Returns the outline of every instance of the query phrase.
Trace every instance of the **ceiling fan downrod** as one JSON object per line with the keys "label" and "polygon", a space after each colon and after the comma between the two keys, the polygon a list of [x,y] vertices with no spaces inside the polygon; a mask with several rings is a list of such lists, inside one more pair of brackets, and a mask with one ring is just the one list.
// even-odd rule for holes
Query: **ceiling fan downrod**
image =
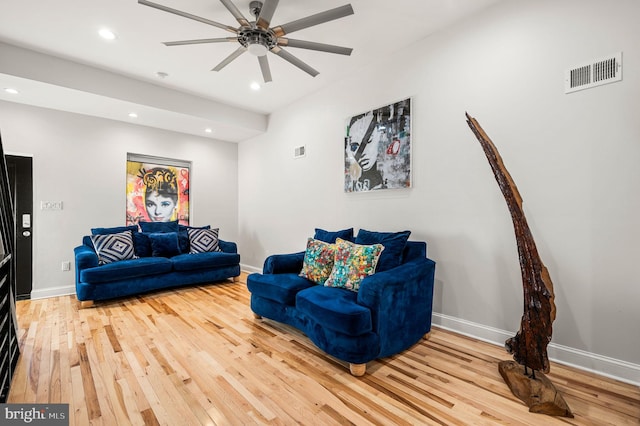
{"label": "ceiling fan downrod", "polygon": [[250,2],[249,6],[250,8],[250,12],[255,16],[256,20],[257,20],[259,16],[262,9],[263,3],[260,1],[255,0]]}

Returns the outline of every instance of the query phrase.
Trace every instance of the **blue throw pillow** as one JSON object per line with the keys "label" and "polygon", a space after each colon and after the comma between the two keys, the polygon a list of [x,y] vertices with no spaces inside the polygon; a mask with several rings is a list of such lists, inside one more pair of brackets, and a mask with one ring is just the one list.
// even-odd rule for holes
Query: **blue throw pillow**
{"label": "blue throw pillow", "polygon": [[148,233],[135,232],[133,235],[133,241],[136,255],[139,257],[151,257],[152,255],[151,241],[150,241]]}
{"label": "blue throw pillow", "polygon": [[189,239],[188,232],[185,230],[181,230],[177,232],[178,236],[178,241],[181,254],[182,253],[189,253]]}
{"label": "blue throw pillow", "polygon": [[402,256],[408,239],[412,231],[390,232],[376,232],[360,229],[354,243],[363,245],[382,244],[384,248],[377,265],[376,271],[380,272],[394,268],[400,265],[402,260]]}
{"label": "blue throw pillow", "polygon": [[172,257],[180,254],[180,250],[178,240],[178,236],[177,232],[159,232],[148,234],[151,243],[152,253],[152,257]]}
{"label": "blue throw pillow", "polygon": [[98,256],[100,265],[116,262],[121,260],[136,259],[131,230],[124,231],[126,232],[98,235],[92,235],[91,238],[95,250]]}
{"label": "blue throw pillow", "polygon": [[314,239],[322,241],[328,243],[335,243],[337,238],[340,238],[347,241],[354,242],[354,229],[352,228],[336,231],[327,231],[316,227],[315,232]]}
{"label": "blue throw pillow", "polygon": [[141,221],[138,223],[142,232],[151,233],[179,232],[178,222],[176,219],[175,221],[165,222],[149,222]]}
{"label": "blue throw pillow", "polygon": [[124,232],[129,231],[136,233],[138,232],[138,225],[131,225],[129,226],[110,227],[106,228],[91,228],[91,235],[103,235],[120,233]]}

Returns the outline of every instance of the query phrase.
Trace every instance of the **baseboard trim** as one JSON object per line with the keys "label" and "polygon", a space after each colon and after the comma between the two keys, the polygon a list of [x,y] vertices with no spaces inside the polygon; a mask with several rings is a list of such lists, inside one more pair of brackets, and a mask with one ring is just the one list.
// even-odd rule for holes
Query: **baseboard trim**
{"label": "baseboard trim", "polygon": [[40,290],[36,289],[31,291],[31,299],[40,299],[54,297],[69,295],[75,294],[75,285],[66,286],[54,287]]}
{"label": "baseboard trim", "polygon": [[[640,365],[556,344],[552,342],[547,347],[549,359],[555,362],[587,371],[637,386],[640,386]],[[499,346],[504,346],[504,341],[513,336],[516,332],[510,332],[438,313],[433,313],[432,321],[435,326]]]}
{"label": "baseboard trim", "polygon": [[261,268],[257,268],[249,265],[244,264],[240,264],[241,270],[248,273],[262,273],[262,269]]}

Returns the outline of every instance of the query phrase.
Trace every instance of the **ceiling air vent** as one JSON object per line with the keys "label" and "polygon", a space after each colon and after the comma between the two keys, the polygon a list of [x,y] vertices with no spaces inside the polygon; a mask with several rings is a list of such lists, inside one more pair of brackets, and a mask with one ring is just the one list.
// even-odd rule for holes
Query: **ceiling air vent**
{"label": "ceiling air vent", "polygon": [[622,51],[606,57],[592,62],[581,64],[565,71],[565,93],[569,93],[602,85],[622,80]]}
{"label": "ceiling air vent", "polygon": [[304,157],[306,153],[306,149],[304,145],[302,146],[296,147],[294,150],[294,158],[299,158]]}

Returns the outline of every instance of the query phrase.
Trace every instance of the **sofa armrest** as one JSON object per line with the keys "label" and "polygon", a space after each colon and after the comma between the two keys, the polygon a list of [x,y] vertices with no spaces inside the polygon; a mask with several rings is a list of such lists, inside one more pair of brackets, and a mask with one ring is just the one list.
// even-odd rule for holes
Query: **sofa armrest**
{"label": "sofa armrest", "polygon": [[228,253],[236,254],[237,252],[237,245],[235,242],[231,242],[222,240],[218,239],[219,247],[223,252]]}
{"label": "sofa armrest", "polygon": [[99,261],[98,256],[95,251],[86,245],[82,245],[75,248],[74,249],[75,262],[76,270],[82,270],[93,267],[97,267],[99,265]]}
{"label": "sofa armrest", "polygon": [[267,257],[263,266],[263,274],[295,273],[299,273],[302,269],[305,253],[304,251],[290,254],[277,254]]}
{"label": "sofa armrest", "polygon": [[75,274],[76,284],[80,283],[80,275],[81,271],[90,268],[99,266],[99,261],[98,256],[94,250],[86,245],[82,245],[74,248],[75,268]]}
{"label": "sofa armrest", "polygon": [[386,356],[404,349],[417,341],[422,336],[430,331],[431,325],[433,294],[435,271],[435,262],[429,258],[423,257],[405,263],[395,268],[366,277],[362,282],[358,292],[357,300],[359,304],[367,307],[371,310],[373,330],[380,335],[381,347],[381,356]]}

